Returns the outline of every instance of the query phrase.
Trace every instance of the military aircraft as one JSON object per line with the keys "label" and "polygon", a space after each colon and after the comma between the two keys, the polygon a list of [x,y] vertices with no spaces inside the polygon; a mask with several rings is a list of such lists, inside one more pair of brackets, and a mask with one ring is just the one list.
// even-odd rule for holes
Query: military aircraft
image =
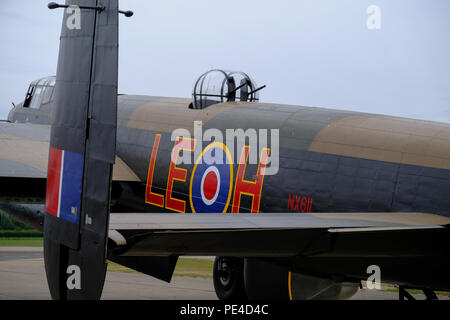
{"label": "military aircraft", "polygon": [[216,256],[213,280],[219,299],[345,299],[354,294],[362,281],[378,273],[380,282],[400,285],[400,298],[411,298],[405,288],[422,289],[429,299],[436,298],[434,290],[450,290],[450,196],[450,124],[323,108],[261,103],[258,97],[261,88],[245,73],[214,70],[200,76],[189,99],[117,94],[118,4],[116,0],[71,0],[64,6],[51,3],[50,8],[64,7],[80,10],[81,28],[70,28],[69,13],[63,19],[57,75],[32,82],[23,102],[12,109],[6,121],[0,122],[0,210],[44,232],[44,259],[50,292],[54,299],[100,299],[103,288],[107,259],[165,281],[170,281],[179,256]]}

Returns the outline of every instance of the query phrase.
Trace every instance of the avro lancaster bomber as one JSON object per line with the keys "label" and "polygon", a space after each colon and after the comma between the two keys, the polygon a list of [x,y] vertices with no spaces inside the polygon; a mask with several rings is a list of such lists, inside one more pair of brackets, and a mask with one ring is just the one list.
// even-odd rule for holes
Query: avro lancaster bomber
{"label": "avro lancaster bomber", "polygon": [[6,121],[0,123],[0,209],[44,233],[44,259],[50,292],[54,299],[100,299],[105,278],[107,259],[169,283],[179,256],[216,256],[213,282],[220,299],[346,299],[355,293],[361,281],[367,279],[374,265],[381,271],[381,282],[399,284],[401,294],[405,288],[422,289],[428,298],[435,298],[434,290],[450,290],[450,124],[315,107],[262,103],[263,88],[244,72],[213,70],[199,76],[190,98],[171,98],[117,93],[118,48],[118,0],[68,0],[66,7],[79,10],[82,27],[68,28],[70,15],[64,15],[56,77],[49,77],[30,83],[24,102],[13,107]]}

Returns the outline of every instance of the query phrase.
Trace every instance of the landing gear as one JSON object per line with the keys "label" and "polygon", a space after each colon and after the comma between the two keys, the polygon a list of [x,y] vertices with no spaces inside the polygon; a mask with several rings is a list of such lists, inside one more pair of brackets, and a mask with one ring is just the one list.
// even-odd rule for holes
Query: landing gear
{"label": "landing gear", "polygon": [[216,257],[214,262],[213,275],[213,280],[216,293],[220,300],[247,300],[247,296],[245,291],[243,265],[244,267],[244,260],[239,258],[227,257]]}
{"label": "landing gear", "polygon": [[399,300],[415,300],[415,299],[412,295],[407,292],[405,287],[401,286],[399,286]]}
{"label": "landing gear", "polygon": [[423,291],[425,295],[427,300],[438,300],[438,298],[434,291],[429,289],[427,289],[423,290]]}
{"label": "landing gear", "polygon": [[[407,288],[403,287],[405,286],[399,286],[399,300],[416,300],[411,294],[406,291]],[[430,289],[424,289],[422,290],[427,299],[425,300],[438,300],[438,298],[434,291]]]}

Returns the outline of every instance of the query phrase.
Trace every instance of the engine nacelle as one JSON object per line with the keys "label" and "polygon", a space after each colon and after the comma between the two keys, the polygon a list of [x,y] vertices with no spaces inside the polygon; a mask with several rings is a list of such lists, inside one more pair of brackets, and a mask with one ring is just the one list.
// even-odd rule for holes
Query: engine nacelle
{"label": "engine nacelle", "polygon": [[245,259],[244,266],[244,277],[245,287],[247,295],[250,300],[308,300],[312,299],[319,300],[334,300],[347,299],[354,295],[358,289],[358,283],[354,283],[336,282],[330,279],[314,277],[292,272],[286,268],[267,262],[255,259]]}

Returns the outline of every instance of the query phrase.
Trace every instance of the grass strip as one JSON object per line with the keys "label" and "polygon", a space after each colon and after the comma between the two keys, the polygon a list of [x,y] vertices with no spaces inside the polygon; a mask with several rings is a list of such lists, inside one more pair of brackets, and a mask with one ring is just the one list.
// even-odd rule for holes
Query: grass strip
{"label": "grass strip", "polygon": [[[201,278],[208,279],[212,279],[213,260],[190,258],[185,258],[181,257],[178,261],[177,265],[174,272],[174,276],[181,277]],[[140,273],[136,271],[131,269],[110,261],[108,261],[108,271],[113,272],[138,273]]]}
{"label": "grass strip", "polygon": [[19,238],[0,238],[0,246],[17,247],[43,247],[43,238],[21,238],[17,237]]}

